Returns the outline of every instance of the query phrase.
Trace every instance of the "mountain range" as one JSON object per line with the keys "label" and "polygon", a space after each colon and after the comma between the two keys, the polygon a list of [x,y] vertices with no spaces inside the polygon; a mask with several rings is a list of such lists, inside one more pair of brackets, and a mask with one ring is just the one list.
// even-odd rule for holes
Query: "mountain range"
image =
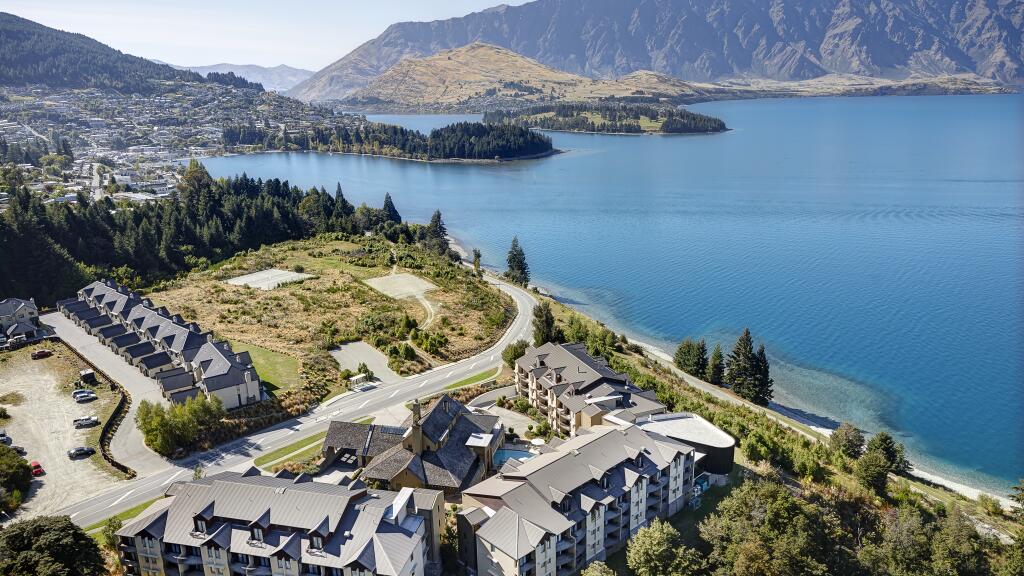
{"label": "mountain range", "polygon": [[174,68],[181,70],[189,70],[200,74],[204,76],[210,72],[223,73],[232,72],[236,75],[256,83],[262,84],[265,89],[274,91],[283,92],[290,89],[296,85],[312,76],[315,72],[283,65],[268,67],[253,65],[221,63],[212,65],[200,66],[182,66],[171,64]]}
{"label": "mountain range", "polygon": [[1024,20],[1024,2],[1014,0],[537,0],[518,6],[501,6],[444,21],[397,23],[287,92],[303,100],[341,99],[366,85],[406,57],[422,57],[481,41],[505,48],[559,70],[596,78],[616,78],[642,69],[685,80],[702,82],[741,78],[804,80],[838,73],[887,78],[970,73],[1008,84],[1021,84],[1024,66],[1021,31]]}

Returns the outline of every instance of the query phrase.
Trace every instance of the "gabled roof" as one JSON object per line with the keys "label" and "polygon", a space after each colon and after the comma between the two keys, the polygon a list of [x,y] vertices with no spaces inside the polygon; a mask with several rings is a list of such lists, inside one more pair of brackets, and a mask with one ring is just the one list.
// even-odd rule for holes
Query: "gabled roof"
{"label": "gabled roof", "polygon": [[524,557],[534,551],[548,533],[547,531],[506,506],[500,509],[478,529],[477,536],[482,540],[491,544],[512,558],[517,560]]}

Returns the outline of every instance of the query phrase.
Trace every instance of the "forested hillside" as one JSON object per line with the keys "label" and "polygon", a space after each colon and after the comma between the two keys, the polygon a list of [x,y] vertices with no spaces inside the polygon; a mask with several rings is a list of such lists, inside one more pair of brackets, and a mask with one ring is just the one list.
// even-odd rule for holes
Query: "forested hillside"
{"label": "forested hillside", "polygon": [[339,188],[333,196],[320,189],[305,191],[276,179],[264,181],[243,177],[216,181],[194,160],[185,174],[177,198],[142,204],[119,205],[108,198],[95,202],[82,193],[75,202],[45,204],[21,185],[20,172],[9,166],[0,169],[0,192],[11,193],[10,207],[0,216],[0,295],[34,297],[43,306],[72,295],[83,285],[93,278],[109,277],[138,288],[190,269],[201,268],[243,250],[332,231],[356,234],[375,229],[392,238],[413,233],[397,219],[397,212],[354,205],[346,201]]}
{"label": "forested hillside", "polygon": [[394,125],[375,123],[368,123],[356,126],[337,125],[332,129],[318,127],[301,131],[281,131],[253,125],[226,127],[223,131],[224,147],[253,146],[266,150],[309,150],[376,155],[423,160],[448,160],[452,159],[475,160],[510,159],[544,154],[553,151],[551,139],[521,126],[462,122],[434,130],[427,136],[419,132]]}

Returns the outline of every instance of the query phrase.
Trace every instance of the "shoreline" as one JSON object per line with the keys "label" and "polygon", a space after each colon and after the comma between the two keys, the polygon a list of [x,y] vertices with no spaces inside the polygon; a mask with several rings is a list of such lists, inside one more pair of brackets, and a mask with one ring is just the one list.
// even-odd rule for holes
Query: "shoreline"
{"label": "shoreline", "polygon": [[[248,152],[228,151],[197,157],[196,159],[205,158],[260,155],[260,154],[311,153],[330,155],[345,155],[417,162],[428,164],[451,164],[492,165],[548,158],[568,151],[553,147],[550,151],[534,154],[518,156],[510,158],[478,159],[447,158],[443,159],[425,159],[362,153],[330,151],[304,150],[287,151],[283,150],[265,150]],[[177,161],[188,160],[184,158]]]}
{"label": "shoreline", "polygon": [[[761,411],[778,421],[780,416],[795,422],[826,438],[830,436],[834,428],[822,425],[828,418],[822,416],[812,417],[773,403],[768,407],[755,406],[726,391],[729,389],[719,387],[684,373],[674,366],[673,356],[662,348],[627,334],[629,341],[640,346],[646,354],[671,370],[689,386],[730,402],[736,402]],[[974,501],[983,493],[998,500],[1005,509],[1011,509],[1015,504],[1005,495],[970,486],[950,477],[926,470],[911,461],[911,468],[907,475],[911,479],[942,488]],[[531,284],[530,288],[536,289],[539,294],[553,299],[569,307],[579,314],[607,326],[604,320],[581,311],[570,303],[558,297],[557,293],[542,286]],[[467,263],[470,258],[469,253],[457,238],[449,236],[450,247]],[[785,421],[779,422],[790,427],[800,433],[811,436],[798,428],[794,428]],[[501,272],[491,269],[496,273]]]}

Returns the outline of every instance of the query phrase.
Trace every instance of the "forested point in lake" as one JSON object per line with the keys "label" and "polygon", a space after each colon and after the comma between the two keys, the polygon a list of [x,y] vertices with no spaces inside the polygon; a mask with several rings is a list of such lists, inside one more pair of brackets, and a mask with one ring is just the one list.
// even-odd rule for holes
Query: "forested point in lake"
{"label": "forested point in lake", "polygon": [[[670,107],[638,104],[588,103],[560,103],[539,105],[516,111],[501,110],[485,113],[483,122],[499,125],[512,125],[551,130],[616,133],[637,134],[647,132],[655,132],[671,134],[694,133],[713,133],[727,130],[725,123],[717,118]],[[648,122],[648,128],[644,127],[643,122]]]}
{"label": "forested point in lake", "polygon": [[511,124],[487,124],[472,122],[462,122],[432,130],[429,136],[395,125],[368,122],[357,125],[340,125],[299,130],[282,130],[253,124],[227,127],[223,130],[224,147],[253,146],[265,150],[308,150],[375,155],[425,160],[460,159],[477,160],[510,159],[545,154],[554,150],[550,138],[524,127]]}
{"label": "forested point in lake", "polygon": [[11,195],[8,209],[0,217],[0,295],[33,297],[42,306],[70,296],[92,279],[108,277],[133,287],[142,287],[193,269],[202,269],[237,252],[279,242],[331,232],[357,234],[372,230],[394,241],[418,242],[429,238],[427,227],[402,223],[396,211],[353,205],[346,200],[339,185],[333,195],[321,188],[304,191],[278,179],[262,180],[243,176],[215,181],[200,163],[192,161],[176,193],[168,199],[141,204],[117,203],[108,197],[95,201],[80,191],[76,201],[46,204],[24,186],[21,171],[9,165],[0,169],[0,191]]}

